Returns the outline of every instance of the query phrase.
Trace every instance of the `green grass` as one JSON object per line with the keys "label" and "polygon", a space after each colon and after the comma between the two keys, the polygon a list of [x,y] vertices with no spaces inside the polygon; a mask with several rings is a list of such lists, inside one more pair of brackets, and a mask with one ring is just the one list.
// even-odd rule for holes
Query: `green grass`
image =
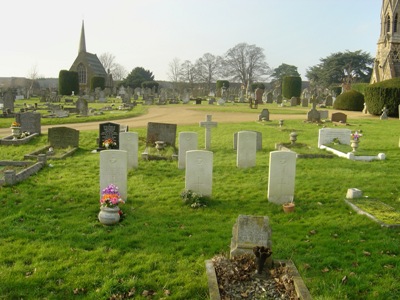
{"label": "green grass", "polygon": [[[299,120],[287,120],[281,129],[277,124],[260,122],[220,124],[212,131],[212,150],[214,154],[213,193],[205,208],[193,209],[183,203],[179,195],[184,188],[185,170],[178,170],[176,161],[139,161],[139,167],[128,174],[128,202],[121,206],[126,216],[118,225],[108,227],[102,226],[97,219],[99,208],[99,155],[90,152],[96,148],[97,130],[80,132],[80,148],[74,155],[63,160],[51,161],[52,167],[47,167],[25,181],[10,187],[0,187],[0,226],[0,299],[108,299],[114,294],[124,295],[135,289],[134,299],[144,299],[141,295],[145,289],[157,292],[151,299],[208,299],[208,290],[204,261],[220,253],[228,254],[233,225],[239,214],[268,216],[272,227],[273,257],[277,259],[293,259],[314,299],[396,299],[400,291],[398,280],[399,276],[400,232],[396,229],[382,228],[370,219],[355,212],[343,202],[348,188],[359,188],[367,195],[400,210],[398,175],[400,167],[400,153],[398,145],[400,123],[396,120],[351,120],[352,130],[363,128],[363,147],[377,153],[385,152],[386,161],[360,162],[335,157],[330,159],[298,159],[296,165],[295,213],[284,214],[281,207],[267,202],[269,152],[275,150],[275,143],[288,143],[291,130],[299,133],[297,142],[316,147],[319,127]],[[250,169],[236,169],[236,153],[233,149],[233,134],[241,130],[255,130],[263,133],[263,150],[257,153],[257,166]],[[47,135],[43,135],[23,146],[0,146],[1,159],[21,160],[26,154],[47,144]],[[204,148],[204,129],[197,126],[178,126],[178,131],[193,131],[198,133],[199,149]],[[142,141],[146,134],[146,128],[132,128]],[[164,296],[164,290],[171,290],[171,296]],[[346,285],[340,282],[345,275],[348,279]],[[139,152],[144,151],[145,145],[141,142]]]}
{"label": "green grass", "polygon": [[361,198],[359,199],[352,199],[351,202],[364,211],[372,215],[382,222],[386,224],[393,225],[400,225],[400,212],[396,210],[392,207],[382,202],[375,199],[369,199]]}

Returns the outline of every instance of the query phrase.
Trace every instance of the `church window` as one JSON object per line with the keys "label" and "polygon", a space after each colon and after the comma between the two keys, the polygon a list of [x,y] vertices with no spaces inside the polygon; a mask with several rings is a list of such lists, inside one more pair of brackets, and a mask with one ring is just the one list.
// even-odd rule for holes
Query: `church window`
{"label": "church window", "polygon": [[386,20],[386,33],[390,32],[390,17],[391,16],[387,15]]}
{"label": "church window", "polygon": [[397,12],[394,19],[393,28],[393,32],[397,32],[398,17],[398,16]]}
{"label": "church window", "polygon": [[80,85],[81,84],[86,84],[87,82],[87,74],[85,66],[83,64],[79,64],[77,68],[79,80]]}

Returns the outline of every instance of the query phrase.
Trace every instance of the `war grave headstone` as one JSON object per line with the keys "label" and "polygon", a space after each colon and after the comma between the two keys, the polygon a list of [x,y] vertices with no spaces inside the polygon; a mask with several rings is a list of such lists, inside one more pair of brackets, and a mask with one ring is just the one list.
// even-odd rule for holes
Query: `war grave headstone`
{"label": "war grave headstone", "polygon": [[[261,151],[262,149],[262,133],[257,131],[251,131],[256,133],[256,149],[257,151]],[[233,149],[236,150],[237,150],[237,146],[238,132],[235,132],[233,138]]]}
{"label": "war grave headstone", "polygon": [[121,195],[121,197],[126,203],[127,197],[127,185],[128,163],[127,152],[122,150],[106,150],[100,152],[100,196],[103,189],[105,189],[108,185],[113,184],[117,186]]}
{"label": "war grave headstone", "polygon": [[185,169],[186,165],[186,152],[189,151],[193,150],[197,150],[198,144],[198,134],[195,132],[180,132],[179,135],[179,140],[178,161],[178,169]]}
{"label": "war grave headstone", "polygon": [[213,162],[213,154],[211,151],[199,150],[191,150],[186,152],[186,158],[185,181],[185,189],[190,190],[201,195],[211,197],[212,193]]}
{"label": "war grave headstone", "polygon": [[331,117],[331,121],[333,122],[337,122],[346,124],[347,122],[347,115],[343,113],[339,112],[335,113],[332,113]]}
{"label": "war grave headstone", "polygon": [[[160,159],[176,159],[176,148],[175,144],[176,138],[177,124],[160,123],[152,122],[148,122],[147,128],[146,147],[145,151],[142,153],[142,157],[147,160]],[[171,156],[165,156],[164,151],[170,147],[172,150]]]}
{"label": "war grave headstone", "polygon": [[98,150],[104,150],[106,146],[103,146],[103,142],[107,140],[112,140],[115,145],[110,145],[110,148],[115,149],[119,149],[119,145],[120,141],[119,142],[120,125],[116,123],[108,122],[105,123],[101,123],[100,122],[99,127]]}
{"label": "war grave headstone", "polygon": [[210,150],[211,148],[211,128],[213,128],[217,127],[217,122],[212,121],[212,115],[206,115],[206,121],[203,121],[199,123],[200,127],[206,128],[205,129],[205,148],[206,150]]}
{"label": "war grave headstone", "polygon": [[257,134],[253,131],[239,131],[238,134],[237,151],[237,155],[236,166],[239,168],[248,168],[256,166],[256,140]]}
{"label": "war grave headstone", "polygon": [[130,170],[138,167],[138,133],[134,132],[120,132],[119,137],[120,141],[120,145],[119,149],[127,152],[128,168],[128,170]]}
{"label": "war grave headstone", "polygon": [[268,201],[277,204],[282,204],[293,201],[295,188],[296,162],[296,153],[291,151],[271,151],[270,154],[269,165],[268,188]]}
{"label": "war grave headstone", "polygon": [[269,121],[269,110],[267,109],[263,109],[260,114],[258,120],[261,121]]}
{"label": "war grave headstone", "polygon": [[232,229],[232,235],[230,249],[230,258],[245,254],[253,254],[253,248],[257,246],[261,247],[261,246],[265,247],[272,248],[272,231],[269,222],[269,218],[265,216],[239,215]]}

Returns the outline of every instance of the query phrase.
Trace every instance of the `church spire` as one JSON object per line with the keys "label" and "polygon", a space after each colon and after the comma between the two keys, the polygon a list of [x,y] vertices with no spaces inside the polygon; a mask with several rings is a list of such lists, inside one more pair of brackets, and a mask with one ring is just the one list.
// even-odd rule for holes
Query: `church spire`
{"label": "church spire", "polygon": [[84,29],[84,22],[82,19],[82,24],[81,33],[79,49],[79,53],[84,52],[86,52],[85,34]]}

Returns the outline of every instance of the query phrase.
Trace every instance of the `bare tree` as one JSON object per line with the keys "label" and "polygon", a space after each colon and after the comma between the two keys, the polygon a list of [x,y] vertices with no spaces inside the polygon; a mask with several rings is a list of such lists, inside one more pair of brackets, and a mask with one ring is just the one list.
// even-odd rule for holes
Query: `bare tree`
{"label": "bare tree", "polygon": [[211,92],[211,87],[213,83],[216,79],[216,77],[219,73],[218,70],[221,63],[221,57],[213,55],[210,53],[205,53],[202,57],[197,60],[195,64],[195,69],[197,76],[196,76],[199,80],[200,81],[207,84],[209,92],[210,90]]}
{"label": "bare tree", "polygon": [[99,58],[100,61],[107,73],[110,73],[114,69],[116,64],[115,61],[115,56],[112,54],[107,52],[100,55]]}
{"label": "bare tree", "polygon": [[180,80],[189,84],[192,89],[195,79],[196,74],[194,66],[189,60],[186,60],[181,64],[180,69]]}
{"label": "bare tree", "polygon": [[224,75],[234,81],[239,81],[248,87],[255,81],[261,81],[265,79],[264,76],[268,75],[271,72],[269,67],[265,60],[265,56],[263,52],[263,49],[254,45],[249,45],[246,43],[240,43],[227,51],[223,60]]}
{"label": "bare tree", "polygon": [[180,70],[181,66],[180,59],[175,57],[169,64],[169,69],[168,76],[170,80],[174,83],[178,83],[180,76],[181,71]]}
{"label": "bare tree", "polygon": [[36,64],[29,70],[28,75],[29,81],[29,85],[26,97],[27,97],[28,100],[33,92],[33,87],[35,83],[38,78],[38,73],[37,66]]}
{"label": "bare tree", "polygon": [[121,65],[116,63],[114,66],[113,71],[112,69],[113,80],[117,80],[118,81],[122,80],[126,77],[128,73],[126,69]]}

